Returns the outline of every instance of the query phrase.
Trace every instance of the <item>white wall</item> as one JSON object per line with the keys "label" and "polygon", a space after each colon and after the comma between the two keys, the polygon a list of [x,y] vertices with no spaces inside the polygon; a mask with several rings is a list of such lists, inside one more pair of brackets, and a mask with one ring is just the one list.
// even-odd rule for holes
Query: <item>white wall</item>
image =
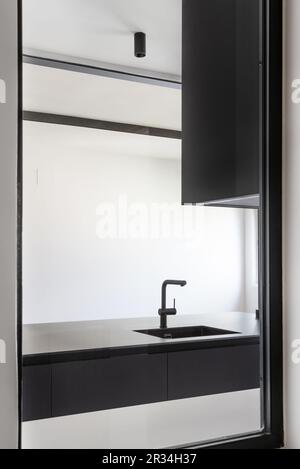
{"label": "white wall", "polygon": [[[43,124],[25,123],[24,128],[24,309],[24,323],[67,321],[155,315],[160,304],[160,283],[167,278],[184,278],[189,284],[184,288],[173,287],[168,294],[176,296],[178,314],[194,314],[212,312],[223,312],[244,309],[244,210],[195,207],[180,207],[180,142],[159,142],[154,138],[114,134],[109,143],[102,132]],[[197,213],[199,226],[196,235],[186,239],[178,238],[174,233],[164,239],[149,239],[144,233],[141,239],[98,239],[97,225],[101,219],[97,211],[103,202],[117,202],[120,195],[126,195],[129,204],[136,202],[149,209],[152,203],[175,203],[177,207],[175,218],[178,227],[182,213]],[[136,218],[131,211],[130,218],[136,227]],[[163,145],[160,155],[158,145]]]}
{"label": "white wall", "polygon": [[285,102],[286,106],[285,112],[286,120],[285,124],[286,136],[286,142],[284,168],[284,208],[285,212],[284,227],[284,285],[285,313],[285,402],[286,406],[285,419],[285,428],[287,447],[292,448],[300,448],[300,405],[299,401],[300,391],[300,364],[293,363],[292,356],[293,350],[292,346],[293,342],[300,339],[300,313],[299,309],[300,301],[300,218],[299,214],[300,190],[300,104],[292,103],[292,82],[296,79],[300,79],[300,0],[286,0],[286,16],[285,20],[286,38],[286,61],[285,68],[286,90]]}
{"label": "white wall", "polygon": [[245,311],[254,313],[258,308],[258,210],[245,210],[245,230],[244,234],[245,240],[245,260],[244,264],[245,268]]}

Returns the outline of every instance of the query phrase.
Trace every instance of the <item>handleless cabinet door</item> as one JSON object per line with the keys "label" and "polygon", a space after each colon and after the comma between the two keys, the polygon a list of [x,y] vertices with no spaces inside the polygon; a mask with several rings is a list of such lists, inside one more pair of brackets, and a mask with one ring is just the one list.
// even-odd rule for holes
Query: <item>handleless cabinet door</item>
{"label": "handleless cabinet door", "polygon": [[22,397],[22,403],[23,411],[22,413],[23,421],[35,420],[49,418],[52,416],[51,409],[51,365],[37,365],[33,366],[23,366],[23,381],[22,386],[23,390]]}
{"label": "handleless cabinet door", "polygon": [[259,356],[259,343],[255,344],[221,347],[215,347],[197,350],[180,352],[173,352],[168,354],[168,399],[174,399],[188,398],[198,396],[238,391],[257,388],[260,386],[259,373],[260,375]]}
{"label": "handleless cabinet door", "polygon": [[182,122],[182,203],[206,203],[259,194],[260,115],[260,101],[259,80],[262,64],[261,41],[261,0],[183,0],[183,17]]}
{"label": "handleless cabinet door", "polygon": [[59,416],[129,406],[162,401],[167,399],[167,354],[137,354],[127,356],[79,361],[57,364],[53,365],[52,402],[53,416]]}

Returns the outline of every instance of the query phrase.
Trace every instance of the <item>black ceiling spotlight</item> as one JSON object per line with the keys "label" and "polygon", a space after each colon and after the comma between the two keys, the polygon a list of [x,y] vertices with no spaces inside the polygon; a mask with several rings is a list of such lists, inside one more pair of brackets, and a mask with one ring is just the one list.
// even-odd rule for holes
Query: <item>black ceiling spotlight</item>
{"label": "black ceiling spotlight", "polygon": [[145,33],[141,32],[137,32],[134,36],[135,54],[136,57],[140,58],[144,58],[146,55],[146,37]]}

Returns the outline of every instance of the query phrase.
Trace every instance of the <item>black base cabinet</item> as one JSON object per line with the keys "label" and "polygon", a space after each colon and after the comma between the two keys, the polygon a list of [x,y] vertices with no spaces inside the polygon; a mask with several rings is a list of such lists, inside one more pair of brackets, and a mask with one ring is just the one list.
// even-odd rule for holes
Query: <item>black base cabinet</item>
{"label": "black base cabinet", "polygon": [[51,389],[52,385],[51,380],[51,371],[52,373],[51,365],[44,365],[24,366],[22,372],[22,384],[23,388],[22,399],[22,417],[23,421],[34,420],[52,417],[51,400]]}
{"label": "black base cabinet", "polygon": [[137,348],[135,353],[107,358],[83,359],[38,365],[24,365],[23,370],[23,421],[35,420],[53,417],[152,403],[163,401],[258,388],[260,384],[259,373],[259,341],[255,339],[255,343],[201,348],[191,350],[171,351],[163,353],[140,353]]}
{"label": "black base cabinet", "polygon": [[243,346],[234,346],[179,352],[173,352],[168,354],[168,399],[178,399],[250,389],[259,388],[259,347],[256,345],[245,345]]}
{"label": "black base cabinet", "polygon": [[53,365],[52,372],[52,407],[53,415],[58,416],[136,405],[167,400],[167,385],[166,381],[167,371],[167,356],[163,354],[137,354],[135,355],[125,356],[103,359],[89,360],[70,363],[62,363]]}

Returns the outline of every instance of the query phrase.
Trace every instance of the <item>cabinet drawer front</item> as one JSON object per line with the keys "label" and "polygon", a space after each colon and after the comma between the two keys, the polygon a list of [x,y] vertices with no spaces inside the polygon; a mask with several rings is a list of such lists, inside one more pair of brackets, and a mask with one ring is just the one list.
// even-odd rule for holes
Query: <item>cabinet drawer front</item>
{"label": "cabinet drawer front", "polygon": [[259,387],[259,344],[214,348],[192,351],[168,353],[168,399],[174,399],[185,398],[257,388]]}
{"label": "cabinet drawer front", "polygon": [[53,416],[57,416],[115,408],[161,401],[167,399],[167,377],[166,373],[167,357],[162,354],[149,355],[145,354],[137,354],[128,356],[64,363],[53,365],[53,385],[52,396]]}
{"label": "cabinet drawer front", "polygon": [[22,411],[22,415],[23,421],[42,419],[51,417],[51,365],[38,365],[34,366],[23,366],[23,374]]}

